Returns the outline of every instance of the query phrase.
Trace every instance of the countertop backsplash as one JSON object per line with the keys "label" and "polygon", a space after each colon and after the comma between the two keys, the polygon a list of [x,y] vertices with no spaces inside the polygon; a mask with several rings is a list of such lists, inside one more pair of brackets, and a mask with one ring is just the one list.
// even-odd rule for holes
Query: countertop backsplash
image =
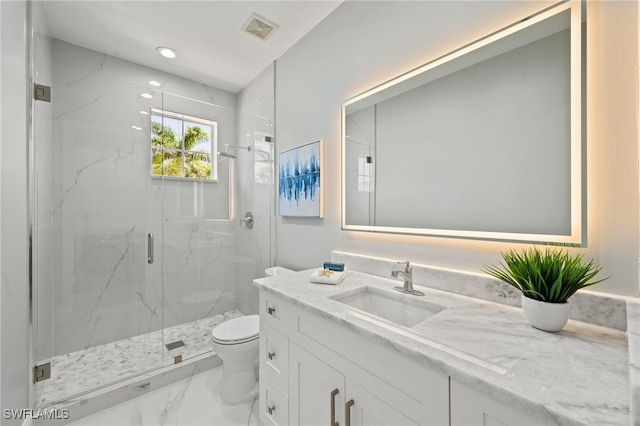
{"label": "countertop backsplash", "polygon": [[[412,263],[414,285],[417,285],[516,307],[521,306],[521,294],[511,286],[480,272],[474,273],[441,268],[416,263]],[[571,297],[570,319],[624,331],[627,331],[627,302],[628,298],[585,290],[581,290]],[[332,251],[331,261],[343,263],[348,269],[383,277],[390,278],[392,269],[397,266],[396,262],[403,259],[394,260],[338,251]]]}

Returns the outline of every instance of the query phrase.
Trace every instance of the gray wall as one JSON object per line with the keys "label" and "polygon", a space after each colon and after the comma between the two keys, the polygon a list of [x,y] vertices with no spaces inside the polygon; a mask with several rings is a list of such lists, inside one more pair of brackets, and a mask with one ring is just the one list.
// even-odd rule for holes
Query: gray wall
{"label": "gray wall", "polygon": [[[29,99],[26,95],[28,73],[26,55],[26,2],[0,2],[0,153],[0,345],[0,406],[1,410],[28,408],[29,361],[28,320],[28,295],[27,158],[27,111]],[[16,420],[7,420],[2,416],[2,425],[21,424]]]}
{"label": "gray wall", "polygon": [[[277,61],[276,108],[278,152],[320,139],[325,140],[325,219],[277,218],[277,263],[297,269],[316,267],[329,258],[331,250],[335,249],[396,259],[408,259],[417,263],[476,272],[485,264],[498,261],[500,252],[510,248],[527,247],[522,244],[411,236],[373,234],[340,231],[340,107],[342,102],[368,89],[533,13],[554,2],[501,1],[496,2],[345,2]],[[588,249],[579,251],[599,261],[613,278],[595,288],[599,291],[631,295],[638,295],[638,129],[637,124],[638,2],[594,2],[588,2],[587,56],[588,112],[587,130],[588,168]]]}

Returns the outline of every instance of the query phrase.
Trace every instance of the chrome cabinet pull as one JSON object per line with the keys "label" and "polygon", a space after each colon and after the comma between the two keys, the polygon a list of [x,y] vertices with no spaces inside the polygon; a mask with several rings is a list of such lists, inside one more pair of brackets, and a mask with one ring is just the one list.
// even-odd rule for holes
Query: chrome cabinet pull
{"label": "chrome cabinet pull", "polygon": [[269,360],[273,360],[275,357],[275,353],[273,352],[268,352],[267,356]]}
{"label": "chrome cabinet pull", "polygon": [[339,426],[339,423],[335,420],[336,416],[335,407],[336,399],[336,395],[338,395],[339,391],[336,387],[331,393],[331,399],[330,403],[331,407],[331,411],[330,422],[331,422],[330,426]]}
{"label": "chrome cabinet pull", "polygon": [[274,313],[275,315],[276,309],[272,307],[268,307],[267,310],[268,314],[272,315],[273,317]]}
{"label": "chrome cabinet pull", "polygon": [[154,260],[154,234],[152,233],[148,233],[148,264],[153,264]]}
{"label": "chrome cabinet pull", "polygon": [[355,403],[353,399],[350,399],[345,405],[345,425],[347,426],[351,426],[351,416],[350,409]]}
{"label": "chrome cabinet pull", "polygon": [[273,414],[275,410],[275,406],[269,406],[271,407],[267,407],[267,410],[270,415],[274,415]]}

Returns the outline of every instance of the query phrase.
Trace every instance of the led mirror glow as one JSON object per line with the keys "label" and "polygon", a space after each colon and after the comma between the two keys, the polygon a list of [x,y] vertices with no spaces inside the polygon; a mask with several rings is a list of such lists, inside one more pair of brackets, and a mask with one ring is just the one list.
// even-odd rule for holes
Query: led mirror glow
{"label": "led mirror glow", "polygon": [[577,245],[584,244],[584,209],[582,165],[582,12],[580,2],[566,2],[497,32],[345,101],[342,108],[342,226],[344,230],[428,235],[435,236]]}

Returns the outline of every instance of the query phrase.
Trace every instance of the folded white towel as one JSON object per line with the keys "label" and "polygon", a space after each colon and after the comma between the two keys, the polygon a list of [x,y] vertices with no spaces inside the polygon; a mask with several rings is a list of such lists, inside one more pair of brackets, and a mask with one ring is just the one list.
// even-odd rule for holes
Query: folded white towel
{"label": "folded white towel", "polygon": [[336,271],[332,271],[325,269],[321,268],[311,273],[310,278],[310,282],[313,283],[336,285],[340,283],[345,277],[347,272],[346,267],[345,270],[340,272]]}

